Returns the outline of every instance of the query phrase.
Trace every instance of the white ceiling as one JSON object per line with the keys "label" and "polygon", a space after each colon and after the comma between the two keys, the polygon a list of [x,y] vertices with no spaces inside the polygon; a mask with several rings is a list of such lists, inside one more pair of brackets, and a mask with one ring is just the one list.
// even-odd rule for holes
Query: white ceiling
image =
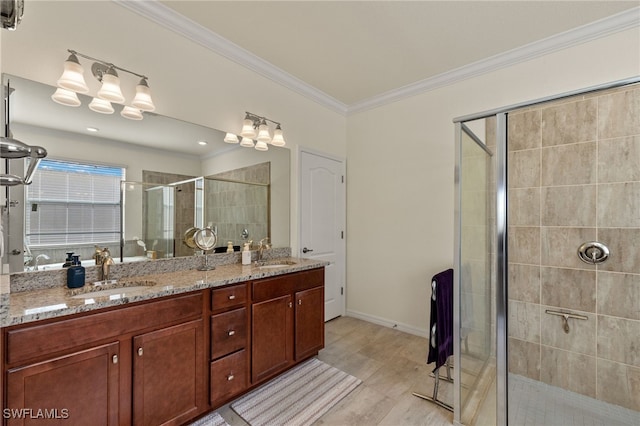
{"label": "white ceiling", "polygon": [[421,80],[427,79],[590,23],[640,5],[640,1],[342,1],[173,1],[160,2],[185,18],[184,24],[192,21],[217,34],[347,106],[352,105]]}

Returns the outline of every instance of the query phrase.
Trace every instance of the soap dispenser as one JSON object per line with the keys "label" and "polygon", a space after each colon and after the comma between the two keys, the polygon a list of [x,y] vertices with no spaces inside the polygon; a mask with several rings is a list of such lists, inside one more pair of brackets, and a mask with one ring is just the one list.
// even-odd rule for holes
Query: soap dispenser
{"label": "soap dispenser", "polygon": [[243,247],[242,256],[242,265],[250,265],[251,261],[250,242],[246,242],[248,243],[244,243]]}
{"label": "soap dispenser", "polygon": [[73,255],[73,263],[67,270],[67,288],[79,288],[85,286],[85,268],[81,264],[79,259],[80,255]]}
{"label": "soap dispenser", "polygon": [[67,257],[65,260],[65,261],[62,266],[63,268],[67,268],[73,265],[73,252],[66,252]]}

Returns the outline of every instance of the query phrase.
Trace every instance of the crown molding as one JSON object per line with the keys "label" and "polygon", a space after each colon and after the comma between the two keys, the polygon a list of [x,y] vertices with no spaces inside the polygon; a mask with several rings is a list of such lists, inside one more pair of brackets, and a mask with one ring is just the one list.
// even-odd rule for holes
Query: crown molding
{"label": "crown molding", "polygon": [[640,26],[640,7],[636,7],[611,16],[487,58],[429,78],[397,88],[347,106],[343,103],[210,30],[190,19],[177,13],[157,0],[111,0],[123,7],[197,43],[210,50],[338,113],[345,115],[355,114],[462,81],[533,59],[548,54],[632,28]]}
{"label": "crown molding", "polygon": [[564,49],[596,39],[629,29],[640,26],[640,7],[636,7],[593,22],[508,51],[414,83],[395,89],[386,92],[348,106],[347,115],[354,114],[382,106],[396,101],[440,88],[467,79],[508,67]]}
{"label": "crown molding", "polygon": [[157,0],[132,1],[128,0],[111,0],[119,5],[172,31],[226,58],[318,103],[343,115],[347,113],[347,105],[341,102],[263,59],[192,20],[177,13]]}

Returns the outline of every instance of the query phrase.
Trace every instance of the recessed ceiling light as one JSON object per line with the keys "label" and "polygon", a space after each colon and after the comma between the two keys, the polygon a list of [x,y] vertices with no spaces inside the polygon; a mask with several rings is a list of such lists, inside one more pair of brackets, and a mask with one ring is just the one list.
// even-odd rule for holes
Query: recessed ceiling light
{"label": "recessed ceiling light", "polygon": [[206,141],[202,140],[201,140],[197,142],[200,145],[204,145],[202,146],[209,144]]}
{"label": "recessed ceiling light", "polygon": [[99,130],[98,128],[92,127],[87,127],[86,130],[90,132],[98,132]]}

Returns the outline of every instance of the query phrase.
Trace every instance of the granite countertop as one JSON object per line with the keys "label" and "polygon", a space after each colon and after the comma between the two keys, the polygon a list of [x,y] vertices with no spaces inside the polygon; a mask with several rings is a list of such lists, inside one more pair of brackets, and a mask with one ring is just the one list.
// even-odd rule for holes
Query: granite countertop
{"label": "granite countertop", "polygon": [[[260,268],[255,263],[245,266],[237,263],[217,266],[214,270],[208,271],[188,270],[144,275],[124,278],[116,285],[107,285],[107,287],[117,287],[115,293],[98,297],[87,296],[93,288],[91,283],[80,289],[69,289],[65,286],[14,293],[0,293],[0,326],[3,327],[99,309],[152,299],[165,296],[274,276],[326,266],[329,262],[289,257],[281,260],[290,262],[295,264],[273,268]],[[140,284],[145,285],[132,290],[121,286],[123,282],[133,285]]]}

